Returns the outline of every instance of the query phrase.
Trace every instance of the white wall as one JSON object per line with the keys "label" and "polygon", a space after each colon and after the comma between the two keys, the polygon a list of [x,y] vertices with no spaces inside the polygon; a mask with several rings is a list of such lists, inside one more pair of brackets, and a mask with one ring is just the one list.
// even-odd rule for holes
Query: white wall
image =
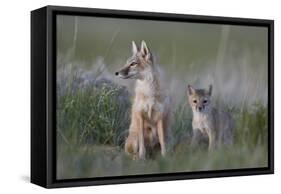
{"label": "white wall", "polygon": [[[0,139],[0,193],[23,192],[33,193],[42,192],[72,193],[76,192],[91,193],[131,193],[129,192],[140,193],[160,192],[169,193],[177,192],[192,193],[240,193],[266,193],[272,191],[280,191],[280,182],[281,178],[280,171],[280,150],[281,144],[279,140],[281,123],[278,118],[281,113],[281,104],[279,100],[281,97],[281,92],[279,84],[281,81],[280,58],[281,28],[280,24],[281,18],[280,6],[277,0],[257,1],[233,0],[229,1],[221,0],[214,0],[208,1],[196,0],[192,1],[184,0],[161,1],[143,0],[136,1],[132,0],[116,1],[118,0],[99,0],[101,1],[89,0],[71,1],[63,0],[59,1],[51,0],[47,1],[39,0],[31,0],[21,1],[7,0],[1,2],[0,10],[1,18],[0,43],[1,52],[0,71],[0,86],[1,90],[0,101],[0,128],[1,132]],[[195,180],[150,183],[117,185],[110,186],[88,187],[50,190],[46,190],[34,185],[28,183],[29,179],[30,137],[30,25],[30,10],[31,10],[47,5],[60,5],[118,9],[164,12],[209,15],[255,18],[275,19],[275,73],[276,77],[275,82],[275,107],[276,122],[275,129],[276,149],[275,153],[276,175],[271,175]]]}

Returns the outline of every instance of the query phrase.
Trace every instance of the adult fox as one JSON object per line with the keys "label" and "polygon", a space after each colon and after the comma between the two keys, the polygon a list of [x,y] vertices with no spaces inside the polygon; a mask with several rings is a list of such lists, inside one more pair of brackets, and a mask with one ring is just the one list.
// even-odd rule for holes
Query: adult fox
{"label": "adult fox", "polygon": [[132,43],[132,56],[127,61],[123,68],[115,73],[119,77],[125,79],[136,79],[135,94],[131,112],[131,121],[128,136],[125,143],[125,152],[134,156],[134,158],[145,159],[147,154],[147,149],[154,150],[160,146],[162,156],[165,156],[167,151],[167,138],[169,137],[170,103],[170,99],[166,93],[160,82],[159,75],[156,65],[154,63],[152,54],[144,41],[141,42],[141,49],[138,48],[134,41]]}

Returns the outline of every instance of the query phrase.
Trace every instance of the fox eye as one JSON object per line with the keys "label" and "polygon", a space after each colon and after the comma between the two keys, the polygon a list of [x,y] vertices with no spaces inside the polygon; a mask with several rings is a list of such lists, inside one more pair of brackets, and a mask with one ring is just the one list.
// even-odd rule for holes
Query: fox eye
{"label": "fox eye", "polygon": [[207,100],[204,100],[203,102],[204,104],[207,103]]}
{"label": "fox eye", "polygon": [[197,101],[198,100],[193,100],[193,104],[194,102],[196,105]]}
{"label": "fox eye", "polygon": [[134,66],[138,64],[136,62],[132,62],[130,65],[130,66]]}

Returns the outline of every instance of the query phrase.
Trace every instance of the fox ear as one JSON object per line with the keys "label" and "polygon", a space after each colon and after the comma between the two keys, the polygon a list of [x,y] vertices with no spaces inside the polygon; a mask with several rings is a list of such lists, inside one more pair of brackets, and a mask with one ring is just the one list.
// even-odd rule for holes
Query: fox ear
{"label": "fox ear", "polygon": [[188,93],[187,91],[188,95],[191,95],[195,93],[195,89],[190,85],[188,83]]}
{"label": "fox ear", "polygon": [[132,41],[132,53],[135,54],[138,52],[138,47],[136,45],[134,41]]}
{"label": "fox ear", "polygon": [[150,54],[150,53],[145,41],[143,40],[142,39],[141,46],[141,52],[143,56],[146,56]]}
{"label": "fox ear", "polygon": [[212,92],[212,85],[210,83],[209,88],[208,94],[211,96]]}

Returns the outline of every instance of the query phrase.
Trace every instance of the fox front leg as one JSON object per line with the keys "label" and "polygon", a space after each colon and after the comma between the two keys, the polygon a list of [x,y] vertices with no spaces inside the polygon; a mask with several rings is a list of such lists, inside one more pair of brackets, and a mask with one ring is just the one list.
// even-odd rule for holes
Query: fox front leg
{"label": "fox front leg", "polygon": [[216,136],[214,130],[210,129],[209,129],[206,131],[208,136],[209,142],[208,150],[210,151],[214,149],[215,148],[216,140]]}
{"label": "fox front leg", "polygon": [[159,140],[160,145],[161,149],[161,153],[163,157],[166,155],[166,151],[165,138],[163,123],[163,121],[164,120],[160,119],[157,124],[157,129]]}
{"label": "fox front leg", "polygon": [[197,146],[199,144],[201,137],[202,139],[201,135],[202,137],[202,132],[198,129],[193,129],[193,133],[191,141],[191,146]]}
{"label": "fox front leg", "polygon": [[144,142],[144,121],[140,112],[138,115],[138,133],[139,149],[139,158],[141,159],[145,159],[146,154],[146,150]]}

